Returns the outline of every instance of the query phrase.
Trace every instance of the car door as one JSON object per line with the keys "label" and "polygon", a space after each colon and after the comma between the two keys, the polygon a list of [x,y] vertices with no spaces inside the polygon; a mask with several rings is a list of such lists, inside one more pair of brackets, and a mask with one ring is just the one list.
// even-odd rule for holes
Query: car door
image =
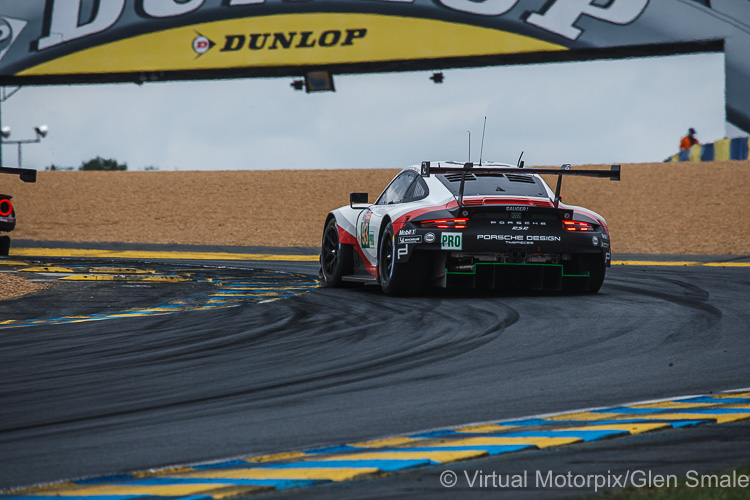
{"label": "car door", "polygon": [[380,230],[384,218],[400,204],[412,182],[417,176],[416,172],[410,170],[401,173],[391,181],[375,203],[367,209],[362,211],[358,218],[357,231],[357,236],[364,255],[372,265],[376,265]]}

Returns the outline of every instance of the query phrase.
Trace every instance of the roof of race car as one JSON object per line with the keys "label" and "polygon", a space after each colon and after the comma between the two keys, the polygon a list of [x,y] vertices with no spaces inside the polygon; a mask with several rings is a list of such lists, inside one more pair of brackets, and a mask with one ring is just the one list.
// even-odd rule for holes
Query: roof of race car
{"label": "roof of race car", "polygon": [[[506,163],[483,161],[481,165],[475,163],[473,169],[498,168],[518,170],[519,173],[524,173],[524,168],[519,166]],[[442,160],[439,161],[429,161],[430,165],[439,168],[455,168],[455,172],[465,171],[464,168],[466,162],[462,162],[453,160],[446,161]],[[541,183],[546,192],[547,197],[553,198],[554,194],[552,190],[540,176],[532,172],[528,172],[528,175],[532,176],[538,179]],[[402,172],[409,171],[414,171],[421,175],[422,171],[422,164],[417,165],[411,165],[403,169]],[[497,175],[502,175],[509,172],[501,172]],[[466,171],[471,172],[471,170]]]}

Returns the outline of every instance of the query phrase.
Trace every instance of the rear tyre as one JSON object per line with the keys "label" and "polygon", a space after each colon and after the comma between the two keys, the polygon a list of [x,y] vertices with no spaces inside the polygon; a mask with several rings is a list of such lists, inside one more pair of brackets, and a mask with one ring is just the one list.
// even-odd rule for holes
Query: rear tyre
{"label": "rear tyre", "polygon": [[427,287],[430,276],[430,262],[429,255],[415,251],[411,256],[408,263],[398,263],[396,257],[396,251],[393,225],[389,222],[381,234],[378,256],[378,264],[380,284],[384,293],[388,295],[405,295],[423,293]]}
{"label": "rear tyre", "polygon": [[603,256],[601,255],[587,255],[581,257],[582,268],[590,273],[586,292],[594,294],[599,291],[604,281],[606,272],[606,268]]}
{"label": "rear tyre", "polygon": [[327,286],[337,287],[342,285],[342,277],[352,273],[352,246],[340,243],[337,221],[332,218],[326,225],[324,231],[322,240],[320,260],[321,268],[321,276]]}
{"label": "rear tyre", "polygon": [[9,236],[0,236],[0,256],[8,256],[11,242],[11,240]]}

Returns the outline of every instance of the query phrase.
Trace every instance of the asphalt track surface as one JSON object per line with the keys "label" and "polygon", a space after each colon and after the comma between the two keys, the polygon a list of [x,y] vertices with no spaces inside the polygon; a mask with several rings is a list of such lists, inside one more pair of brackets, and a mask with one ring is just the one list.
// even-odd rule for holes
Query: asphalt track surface
{"label": "asphalt track surface", "polygon": [[[280,300],[224,308],[71,323],[0,328],[0,488],[228,458],[328,446],[436,428],[693,394],[705,394],[750,387],[750,267],[742,266],[673,266],[631,265],[612,267],[599,295],[489,295],[452,293],[413,298],[386,298],[376,288],[318,289]],[[508,498],[574,497],[594,492],[586,489],[514,490],[471,488],[464,482],[448,490],[437,481],[443,469],[508,473],[552,470],[577,474],[637,469],[682,474],[688,470],[715,471],[750,463],[750,424],[738,423],[667,431],[610,442],[597,442],[416,470],[392,476],[272,494],[324,498],[422,497],[508,494]],[[0,306],[0,318],[41,318],[120,307],[146,307],[184,293],[203,294],[203,288],[121,288],[111,283],[76,283],[58,287]],[[315,276],[315,262],[232,262],[236,270],[270,269]],[[194,261],[184,266],[227,266],[226,262]]]}

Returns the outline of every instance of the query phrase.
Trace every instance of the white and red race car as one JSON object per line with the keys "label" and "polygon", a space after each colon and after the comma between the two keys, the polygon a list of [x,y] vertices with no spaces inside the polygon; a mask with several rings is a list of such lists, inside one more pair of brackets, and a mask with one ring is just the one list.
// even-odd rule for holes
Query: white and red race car
{"label": "white and red race car", "polygon": [[[567,164],[558,169],[523,168],[523,164],[481,163],[441,161],[407,167],[396,176],[372,205],[366,193],[350,193],[350,205],[331,211],[325,221],[320,259],[322,279],[328,286],[340,286],[350,283],[379,284],[387,295],[419,293],[431,287],[459,287],[505,289],[553,290],[596,293],[602,285],[611,257],[610,235],[604,217],[584,208],[565,205],[559,200],[562,176],[583,176],[620,180],[620,165],[613,165],[610,170],[573,170]],[[539,174],[558,175],[557,189],[553,192]]]}
{"label": "white and red race car", "polygon": [[[16,223],[16,216],[12,201],[12,197],[9,195],[0,194],[0,233],[12,231],[15,227]],[[18,174],[23,182],[36,182],[36,170],[19,168],[0,167],[0,173],[14,174]],[[8,256],[11,241],[9,236],[0,234],[0,257],[4,256]]]}

